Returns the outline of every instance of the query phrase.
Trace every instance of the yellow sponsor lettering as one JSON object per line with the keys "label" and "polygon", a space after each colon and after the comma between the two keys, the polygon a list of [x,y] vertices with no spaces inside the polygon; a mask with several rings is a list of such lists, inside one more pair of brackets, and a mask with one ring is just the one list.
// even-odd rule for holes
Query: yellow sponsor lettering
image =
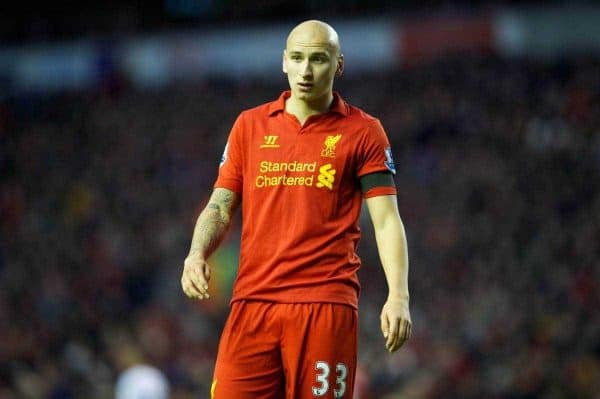
{"label": "yellow sponsor lettering", "polygon": [[266,173],[268,170],[268,166],[269,162],[267,161],[261,161],[259,165],[259,169],[260,173]]}
{"label": "yellow sponsor lettering", "polygon": [[[255,182],[255,187],[260,188],[283,186],[307,186],[312,187],[315,179],[315,175],[311,174],[317,170],[317,162],[309,162],[305,163],[296,161],[288,162],[282,162],[260,161],[258,167],[259,173],[256,177]],[[332,164],[328,164],[328,168],[321,167],[317,178],[321,184],[319,187],[327,187],[332,190],[333,176],[336,170],[329,170]]]}
{"label": "yellow sponsor lettering", "polygon": [[332,164],[325,164],[319,168],[318,183],[315,185],[319,188],[325,187],[332,191],[335,178],[336,170],[332,168]]}
{"label": "yellow sponsor lettering", "polygon": [[290,162],[282,162],[260,161],[259,164],[259,173],[278,172],[284,172],[288,171],[293,172],[314,172],[316,169],[316,161],[309,163],[304,163],[296,161]]}
{"label": "yellow sponsor lettering", "polygon": [[282,175],[276,176],[258,175],[255,180],[255,186],[259,188],[271,187],[280,186],[313,186],[314,180],[314,176],[290,176]]}

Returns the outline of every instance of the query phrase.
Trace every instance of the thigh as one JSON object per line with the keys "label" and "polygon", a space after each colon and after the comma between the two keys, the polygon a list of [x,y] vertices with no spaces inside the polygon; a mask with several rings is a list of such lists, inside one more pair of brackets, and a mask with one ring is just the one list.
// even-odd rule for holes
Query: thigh
{"label": "thigh", "polygon": [[279,345],[279,337],[280,333],[279,324],[275,318],[272,309],[272,304],[268,303],[239,301],[234,303],[220,339],[219,347],[211,391],[211,399],[283,399],[283,375]]}
{"label": "thigh", "polygon": [[352,399],[356,367],[358,318],[356,310],[348,306],[335,304],[288,304],[282,317],[282,355],[286,384],[286,399],[339,398]]}

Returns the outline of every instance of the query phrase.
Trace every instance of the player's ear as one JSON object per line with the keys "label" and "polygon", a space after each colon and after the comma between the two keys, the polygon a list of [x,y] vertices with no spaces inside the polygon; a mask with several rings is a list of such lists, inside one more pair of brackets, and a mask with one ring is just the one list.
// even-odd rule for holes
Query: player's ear
{"label": "player's ear", "polygon": [[340,54],[338,58],[336,73],[336,77],[337,75],[338,77],[342,75],[344,70],[344,58],[343,54]]}
{"label": "player's ear", "polygon": [[283,50],[282,59],[282,69],[285,74],[287,74],[286,59],[286,50]]}

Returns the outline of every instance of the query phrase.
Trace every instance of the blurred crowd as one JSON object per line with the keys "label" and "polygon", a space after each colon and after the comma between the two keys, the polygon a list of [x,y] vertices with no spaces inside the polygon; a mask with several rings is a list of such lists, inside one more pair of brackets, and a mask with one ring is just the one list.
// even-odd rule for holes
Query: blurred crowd
{"label": "blurred crowd", "polygon": [[[13,44],[49,42],[63,40],[80,40],[84,37],[91,38],[146,34],[202,26],[219,26],[223,28],[242,25],[246,28],[285,21],[291,24],[317,16],[324,20],[344,18],[359,18],[367,16],[396,15],[403,18],[408,14],[427,14],[443,12],[451,13],[492,9],[509,6],[540,5],[538,0],[492,0],[476,2],[469,0],[429,0],[425,2],[418,0],[343,0],[310,0],[300,1],[260,0],[258,6],[254,1],[240,0],[168,0],[153,1],[121,0],[108,7],[102,2],[77,2],[67,1],[41,2],[33,7],[28,3],[12,2],[0,12],[0,44]],[[596,0],[545,0],[543,6],[548,7],[569,5],[576,6],[596,5]]]}
{"label": "blurred crowd", "polygon": [[[379,328],[379,311],[384,301],[385,283],[368,217],[362,214],[360,328],[356,399],[437,398],[459,399],[600,398],[600,73],[600,60],[584,57],[542,62],[523,59],[465,56],[373,75],[339,79],[337,88],[346,100],[380,118],[389,135],[396,162],[400,212],[408,234],[413,337],[397,354],[387,354]],[[129,366],[145,363],[161,369],[168,379],[173,399],[208,398],[219,334],[226,316],[239,245],[240,218],[213,259],[212,299],[205,302],[191,302],[180,291],[180,274],[196,217],[209,196],[229,129],[240,110],[274,99],[287,87],[283,74],[280,79],[248,82],[209,80],[142,92],[117,79],[97,91],[6,99],[0,103],[0,398],[101,399],[113,397],[116,377]]]}

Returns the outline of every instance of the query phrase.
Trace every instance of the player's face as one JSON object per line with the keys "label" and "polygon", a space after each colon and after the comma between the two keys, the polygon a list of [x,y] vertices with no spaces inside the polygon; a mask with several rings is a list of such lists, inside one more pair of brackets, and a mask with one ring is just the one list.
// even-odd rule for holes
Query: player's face
{"label": "player's face", "polygon": [[320,99],[328,97],[332,92],[334,78],[338,70],[341,70],[341,60],[336,51],[327,45],[318,43],[314,44],[308,43],[288,43],[287,49],[284,51],[283,64],[283,70],[287,75],[292,94],[294,98],[308,102],[317,101]]}

